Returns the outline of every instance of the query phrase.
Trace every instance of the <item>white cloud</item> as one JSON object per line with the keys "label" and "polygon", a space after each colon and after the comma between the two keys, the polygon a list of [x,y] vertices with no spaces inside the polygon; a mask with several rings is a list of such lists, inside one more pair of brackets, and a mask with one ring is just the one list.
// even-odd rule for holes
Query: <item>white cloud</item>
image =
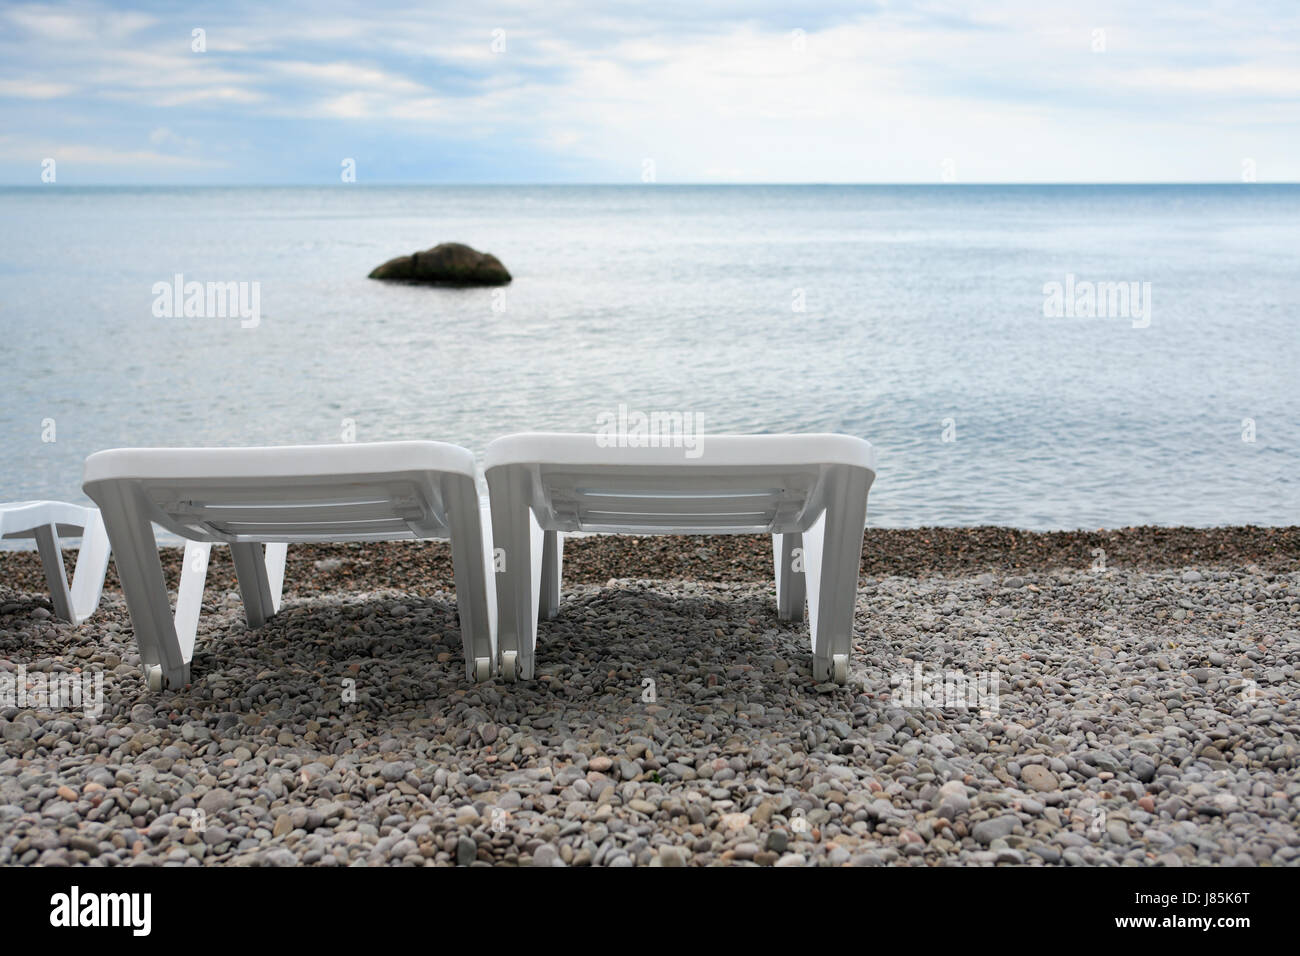
{"label": "white cloud", "polygon": [[89,144],[47,142],[39,143],[20,141],[11,136],[0,137],[0,160],[20,162],[38,162],[41,158],[52,157],[60,164],[76,164],[92,166],[192,167],[215,166],[221,164],[208,162],[196,157],[171,155],[148,150],[124,150]]}
{"label": "white cloud", "polygon": [[11,7],[3,11],[4,18],[33,38],[49,40],[63,44],[79,44],[123,40],[159,22],[155,17],[134,11],[93,10],[74,6],[60,8],[49,5],[26,4]]}
{"label": "white cloud", "polygon": [[177,134],[167,127],[159,127],[150,132],[149,139],[150,144],[154,146],[193,151],[198,149],[199,145],[198,141],[191,137],[184,137]]}
{"label": "white cloud", "polygon": [[78,88],[70,84],[47,82],[36,80],[10,80],[0,82],[0,97],[44,100],[57,98],[69,95]]}
{"label": "white cloud", "polygon": [[1179,70],[1164,68],[1144,68],[1121,78],[1120,82],[1133,87],[1162,92],[1186,92],[1200,94],[1242,94],[1266,97],[1286,97],[1300,95],[1300,68],[1239,65],[1216,67],[1201,67]]}
{"label": "white cloud", "polygon": [[297,61],[283,61],[271,64],[271,70],[293,77],[305,79],[315,83],[377,90],[394,95],[407,95],[427,92],[426,87],[398,75],[374,68],[343,62],[316,63]]}
{"label": "white cloud", "polygon": [[252,105],[262,101],[265,97],[259,92],[238,87],[211,87],[207,88],[170,92],[160,92],[151,99],[154,105],[165,107],[172,107],[216,103]]}

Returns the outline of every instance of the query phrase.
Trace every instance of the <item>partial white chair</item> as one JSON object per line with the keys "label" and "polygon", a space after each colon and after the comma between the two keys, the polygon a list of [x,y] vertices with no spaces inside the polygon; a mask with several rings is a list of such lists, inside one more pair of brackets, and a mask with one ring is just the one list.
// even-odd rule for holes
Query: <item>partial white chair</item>
{"label": "partial white chair", "polygon": [[680,447],[603,447],[596,435],[537,433],[507,436],[488,444],[485,462],[496,556],[499,667],[506,680],[533,678],[538,619],[553,617],[558,608],[564,532],[592,532],[708,534],[771,533],[773,537],[778,612],[783,620],[803,620],[805,598],[809,610],[813,673],[817,680],[847,683],[854,611],[869,488],[875,477],[874,448],[864,440],[842,435],[701,435],[692,458]]}
{"label": "partial white chair", "polygon": [[[450,538],[467,676],[472,680],[486,680],[493,672],[493,598],[487,586],[488,556],[471,452],[458,446],[430,441],[246,448],[118,449],[93,453],[85,463],[84,490],[101,507],[150,688],[178,688],[188,683],[210,547],[215,543],[229,543],[249,628],[261,627],[279,608],[286,548],[289,543]],[[157,524],[188,541],[174,617],[171,612],[152,525]]]}
{"label": "partial white chair", "polygon": [[[94,613],[100,601],[110,553],[109,539],[98,509],[57,501],[24,501],[0,504],[0,537],[8,539],[35,539],[47,581],[55,614],[59,619],[79,625]],[[81,538],[71,589],[68,584],[60,549],[60,536]]]}

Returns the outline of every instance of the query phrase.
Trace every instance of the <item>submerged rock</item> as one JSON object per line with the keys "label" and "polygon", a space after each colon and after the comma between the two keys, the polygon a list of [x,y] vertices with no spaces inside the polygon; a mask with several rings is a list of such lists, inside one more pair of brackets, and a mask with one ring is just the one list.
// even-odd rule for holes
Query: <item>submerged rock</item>
{"label": "submerged rock", "polygon": [[512,277],[501,262],[494,255],[479,252],[471,247],[460,243],[442,243],[428,250],[392,259],[376,268],[369,274],[369,278],[433,284],[460,285],[502,285],[510,282]]}

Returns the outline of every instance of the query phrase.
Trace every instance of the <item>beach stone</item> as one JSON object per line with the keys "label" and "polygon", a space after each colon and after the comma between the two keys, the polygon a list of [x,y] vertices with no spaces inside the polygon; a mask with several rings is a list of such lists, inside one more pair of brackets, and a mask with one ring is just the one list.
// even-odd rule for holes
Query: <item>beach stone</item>
{"label": "beach stone", "polygon": [[681,848],[674,846],[664,846],[660,848],[658,855],[659,865],[665,867],[682,867],[686,865],[686,855]]}
{"label": "beach stone", "polygon": [[976,823],[972,829],[971,834],[978,842],[987,845],[998,839],[1004,838],[1012,833],[1018,825],[1017,817],[1005,815]]}
{"label": "beach stone", "polygon": [[560,856],[556,847],[550,844],[543,844],[536,849],[533,854],[533,865],[537,867],[551,867],[556,865],[560,860]]}
{"label": "beach stone", "polygon": [[233,808],[236,798],[234,794],[223,788],[218,788],[209,791],[201,797],[197,806],[208,815],[213,815]]}
{"label": "beach stone", "polygon": [[459,866],[468,866],[475,861],[477,854],[477,845],[475,841],[468,837],[462,836],[457,840],[456,847],[456,861]]}
{"label": "beach stone", "polygon": [[1030,764],[1021,768],[1020,776],[1021,782],[1037,792],[1047,792],[1059,789],[1059,781],[1056,775],[1046,767],[1036,764]]}
{"label": "beach stone", "polygon": [[473,806],[461,806],[456,812],[455,817],[455,822],[457,826],[466,827],[472,827],[478,825],[481,819],[479,814]]}

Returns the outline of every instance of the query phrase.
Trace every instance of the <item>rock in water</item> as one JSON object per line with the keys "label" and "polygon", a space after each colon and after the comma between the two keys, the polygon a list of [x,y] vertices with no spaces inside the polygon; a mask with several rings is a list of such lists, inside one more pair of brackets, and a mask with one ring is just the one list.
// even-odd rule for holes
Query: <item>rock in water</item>
{"label": "rock in water", "polygon": [[368,278],[424,283],[469,286],[476,285],[503,285],[511,281],[511,275],[495,256],[480,252],[462,243],[442,243],[428,250],[392,259],[372,271]]}

